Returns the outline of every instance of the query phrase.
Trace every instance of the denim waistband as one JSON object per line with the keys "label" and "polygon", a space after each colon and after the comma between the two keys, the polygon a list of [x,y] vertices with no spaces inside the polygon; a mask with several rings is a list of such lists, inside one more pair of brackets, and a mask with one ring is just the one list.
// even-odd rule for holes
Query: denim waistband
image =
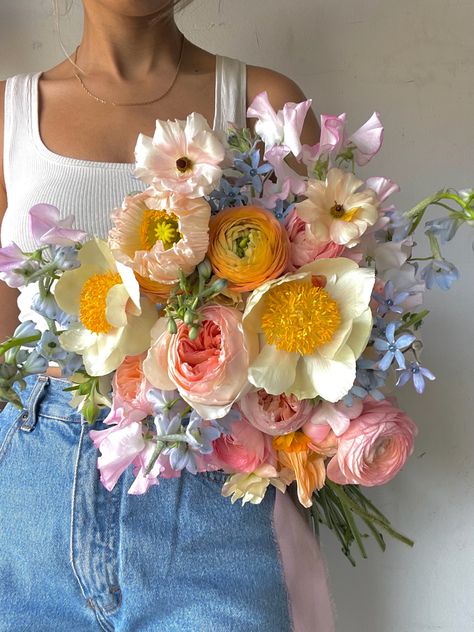
{"label": "denim waistband", "polygon": [[[71,406],[71,401],[73,393],[65,390],[73,385],[68,379],[52,377],[45,374],[41,374],[26,377],[26,389],[18,391],[23,404],[24,410],[23,414],[24,422],[23,426],[28,426],[28,417],[32,418],[30,424],[36,416],[40,416],[71,423],[87,423],[81,413]],[[104,407],[100,412],[96,422],[101,422],[107,415],[110,409]]]}

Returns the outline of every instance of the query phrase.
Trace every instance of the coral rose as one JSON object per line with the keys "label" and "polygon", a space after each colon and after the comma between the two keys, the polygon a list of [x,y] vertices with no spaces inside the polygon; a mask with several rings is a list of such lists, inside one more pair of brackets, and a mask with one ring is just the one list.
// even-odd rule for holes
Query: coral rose
{"label": "coral rose", "polygon": [[177,388],[182,398],[196,410],[198,414],[207,419],[221,418],[228,413],[233,403],[248,387],[247,373],[249,364],[258,352],[258,340],[256,334],[244,335],[242,324],[242,314],[237,310],[229,307],[217,305],[209,305],[201,309],[202,321],[197,338],[193,340],[189,339],[189,327],[182,322],[178,326],[176,334],[169,334],[167,327],[167,318],[160,318],[152,330],[151,335],[154,342],[144,362],[143,369],[147,378],[152,385],[163,390],[172,390]]}
{"label": "coral rose", "polygon": [[395,405],[397,400],[393,397],[377,402],[370,397],[364,400],[362,415],[351,421],[349,429],[339,437],[337,453],[328,464],[327,477],[338,484],[359,484],[365,486],[372,486],[385,484],[397,474],[413,451],[414,439],[417,434],[417,428],[413,421]]}
{"label": "coral rose", "polygon": [[252,472],[265,462],[271,458],[272,454],[271,439],[248,423],[245,419],[241,419],[230,423],[230,434],[223,434],[217,439],[213,441],[213,462],[223,469],[230,472]]}
{"label": "coral rose", "polygon": [[253,206],[224,209],[211,218],[209,228],[209,249],[207,254],[216,275],[227,280],[229,289],[241,292],[251,291],[266,281],[278,277],[286,270],[289,257],[289,239],[284,227],[269,210]]}

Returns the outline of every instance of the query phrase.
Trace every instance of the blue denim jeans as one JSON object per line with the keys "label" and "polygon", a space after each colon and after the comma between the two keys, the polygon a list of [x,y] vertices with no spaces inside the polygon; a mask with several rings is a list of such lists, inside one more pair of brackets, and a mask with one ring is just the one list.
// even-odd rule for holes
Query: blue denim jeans
{"label": "blue denim jeans", "polygon": [[[279,546],[275,536],[272,511],[276,491],[271,485],[260,505],[234,503],[220,494],[224,476],[222,472],[190,474],[185,470],[180,478],[164,479],[142,496],[126,494],[134,477],[130,467],[110,493],[100,483],[96,462],[98,454],[89,436],[89,424],[69,405],[70,394],[63,390],[69,383],[42,375],[29,378],[27,389],[22,393],[23,411],[8,405],[0,415],[0,632],[112,631],[131,632],[288,632],[292,630],[288,593],[283,574]],[[103,414],[93,427],[104,428]]]}

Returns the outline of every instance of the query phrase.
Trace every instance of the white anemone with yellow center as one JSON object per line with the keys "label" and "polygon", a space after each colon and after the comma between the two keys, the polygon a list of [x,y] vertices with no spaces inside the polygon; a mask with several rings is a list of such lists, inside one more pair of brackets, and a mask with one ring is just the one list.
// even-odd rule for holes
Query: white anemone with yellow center
{"label": "white anemone with yellow center", "polygon": [[353,174],[335,167],[328,170],[326,181],[314,180],[309,180],[305,194],[307,199],[296,204],[296,212],[299,217],[309,224],[310,232],[318,241],[325,242],[331,241],[339,245],[344,245],[350,248],[359,243],[361,237],[368,227],[375,224],[379,216],[379,201],[374,189],[363,187],[364,183]]}
{"label": "white anemone with yellow center", "polygon": [[115,260],[106,243],[96,238],[84,244],[79,253],[80,267],[64,272],[54,288],[54,295],[59,306],[67,313],[78,317],[80,322],[73,325],[59,336],[60,344],[65,350],[74,352],[82,356],[86,370],[92,376],[106,375],[117,368],[126,356],[140,354],[150,347],[150,331],[157,319],[156,306],[148,299],[140,296],[139,286],[132,270]]}
{"label": "white anemone with yellow center", "polygon": [[148,190],[138,194],[126,197],[121,208],[115,209],[112,216],[113,226],[109,234],[109,245],[116,259],[131,268],[142,278],[170,287],[178,281],[180,269],[185,275],[191,274],[197,264],[203,260],[206,254],[209,242],[209,223],[211,212],[209,204],[202,198],[192,199],[171,194],[165,195],[157,195]]}
{"label": "white anemone with yellow center", "polygon": [[258,334],[260,341],[260,353],[249,367],[248,378],[253,385],[275,395],[292,393],[299,399],[319,397],[331,402],[336,402],[346,395],[354,383],[356,372],[356,360],[366,348],[372,328],[372,314],[369,303],[375,280],[374,269],[360,267],[353,261],[343,257],[320,259],[305,265],[296,272],[265,283],[250,294],[243,316],[244,330]]}

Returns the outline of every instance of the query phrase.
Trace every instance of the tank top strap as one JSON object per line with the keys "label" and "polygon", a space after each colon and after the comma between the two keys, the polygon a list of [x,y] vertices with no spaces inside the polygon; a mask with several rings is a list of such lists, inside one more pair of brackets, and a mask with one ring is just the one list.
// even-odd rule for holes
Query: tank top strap
{"label": "tank top strap", "polygon": [[25,159],[32,151],[32,91],[35,76],[40,73],[28,73],[13,76],[6,79],[4,109],[4,177],[7,190],[13,179],[12,169],[15,162],[15,156],[20,150]]}
{"label": "tank top strap", "polygon": [[234,122],[238,127],[246,127],[246,65],[243,61],[220,55],[216,55],[216,64],[215,101],[215,130],[227,132],[227,122]]}

